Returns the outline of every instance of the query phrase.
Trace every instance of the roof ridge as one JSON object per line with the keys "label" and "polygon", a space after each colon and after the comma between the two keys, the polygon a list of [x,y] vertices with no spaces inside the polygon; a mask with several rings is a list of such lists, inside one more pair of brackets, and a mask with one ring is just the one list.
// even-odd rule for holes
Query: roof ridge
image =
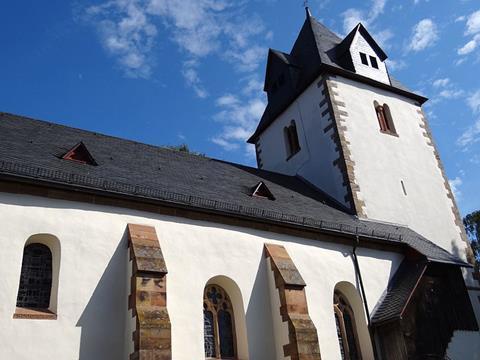
{"label": "roof ridge", "polygon": [[179,153],[186,156],[190,156],[210,160],[219,160],[205,155],[201,155],[189,152],[185,152],[177,150],[172,148],[167,145],[156,145],[148,143],[130,139],[95,131],[92,131],[77,127],[53,122],[35,118],[28,116],[20,115],[12,113],[0,111],[0,121],[3,116],[8,116],[12,118],[37,122],[45,124],[56,127],[63,128],[71,130],[75,130],[86,133],[117,140],[134,144],[139,145],[145,146],[156,149],[170,151],[170,152]]}

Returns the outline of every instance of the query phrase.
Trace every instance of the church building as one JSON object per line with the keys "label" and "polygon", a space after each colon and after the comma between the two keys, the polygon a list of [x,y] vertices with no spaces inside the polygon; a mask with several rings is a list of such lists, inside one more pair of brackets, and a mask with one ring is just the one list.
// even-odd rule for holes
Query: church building
{"label": "church building", "polygon": [[306,19],[290,52],[269,49],[264,88],[269,101],[256,129],[248,141],[256,147],[257,168],[150,145],[6,113],[0,115],[0,359],[17,360],[191,360],[214,359],[255,360],[335,360],[480,359],[480,278],[472,266],[474,259],[463,224],[422,107],[427,99],[404,86],[389,74],[386,53],[361,23],[343,39],[317,21],[307,9]]}

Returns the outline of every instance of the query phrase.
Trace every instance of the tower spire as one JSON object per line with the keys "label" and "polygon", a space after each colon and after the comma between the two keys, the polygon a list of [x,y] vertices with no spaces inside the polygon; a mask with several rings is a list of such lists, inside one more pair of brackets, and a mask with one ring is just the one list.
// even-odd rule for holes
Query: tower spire
{"label": "tower spire", "polygon": [[309,6],[309,2],[308,0],[304,0],[304,6],[306,13],[306,17],[308,18],[312,16],[310,10]]}

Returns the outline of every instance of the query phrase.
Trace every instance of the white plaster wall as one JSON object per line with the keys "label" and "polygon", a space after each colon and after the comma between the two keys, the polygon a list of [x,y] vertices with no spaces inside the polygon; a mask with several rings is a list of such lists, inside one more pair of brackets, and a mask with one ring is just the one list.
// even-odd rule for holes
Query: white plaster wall
{"label": "white plaster wall", "polygon": [[450,360],[480,360],[480,332],[460,331],[455,331],[453,336],[450,342],[447,350],[447,354]]}
{"label": "white plaster wall", "polygon": [[[260,136],[258,142],[261,151],[260,158],[264,169],[291,175],[300,175],[316,186],[330,195],[341,203],[346,205],[345,198],[347,191],[343,185],[343,176],[338,167],[334,167],[333,163],[340,155],[335,150],[336,145],[331,138],[334,128],[324,133],[324,129],[332,122],[329,112],[322,116],[328,107],[324,93],[324,86],[320,77],[305,90],[303,94],[292,103]],[[284,127],[290,124],[291,120],[295,120],[297,128],[301,150],[288,160],[283,131]]]}
{"label": "white plaster wall", "polygon": [[[382,62],[378,56],[360,32],[357,32],[350,48],[352,59],[356,73],[370,78],[390,85],[390,81],[385,63],[386,62]],[[369,65],[364,65],[361,61],[360,52],[365,53],[367,56]],[[377,69],[371,66],[370,56],[376,57],[379,69]]]}
{"label": "white plaster wall", "polygon": [[[336,360],[340,357],[332,306],[334,286],[342,280],[356,284],[354,267],[350,257],[351,247],[243,228],[171,217],[124,209],[28,196],[0,193],[0,217],[2,221],[0,267],[0,359],[31,360],[71,359],[88,360],[116,360],[124,358],[127,298],[128,293],[126,282],[128,275],[126,256],[127,248],[125,232],[128,222],[155,226],[169,272],[167,283],[168,309],[172,326],[173,360],[203,359],[203,325],[202,302],[204,285],[214,276],[222,275],[234,280],[242,296],[246,326],[249,360],[267,360],[276,358],[275,344],[267,266],[263,250],[264,242],[284,245],[307,284],[306,293],[310,315],[318,331],[322,358]],[[27,238],[36,233],[51,233],[59,238],[62,250],[62,265],[60,269],[58,301],[58,321],[25,320],[13,319],[23,247]],[[370,307],[374,308],[402,257],[398,254],[363,249],[358,249],[359,257]]]}
{"label": "white plaster wall", "polygon": [[[424,130],[420,127],[421,115],[417,112],[420,108],[411,100],[404,97],[341,77],[331,79],[338,86],[336,99],[345,103],[345,111],[347,112],[345,137],[349,144],[352,159],[355,163],[355,182],[360,188],[359,198],[365,201],[365,211],[368,218],[405,224],[445,249],[456,254],[465,259],[465,243],[461,240],[459,227],[455,223],[455,219],[452,211],[453,201],[448,198],[443,176],[435,158],[432,146],[427,145],[427,139],[423,135]],[[389,104],[398,137],[381,133],[373,104],[375,102]],[[408,196],[404,195],[401,185],[403,179]]]}

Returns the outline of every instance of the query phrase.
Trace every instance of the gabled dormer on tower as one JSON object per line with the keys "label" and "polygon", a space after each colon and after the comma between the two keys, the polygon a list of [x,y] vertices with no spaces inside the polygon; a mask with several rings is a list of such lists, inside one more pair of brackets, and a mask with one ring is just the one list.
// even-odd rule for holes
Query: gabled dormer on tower
{"label": "gabled dormer on tower", "polygon": [[361,23],[359,23],[345,38],[336,48],[334,52],[338,62],[345,68],[350,70],[358,74],[381,82],[390,85],[390,80],[385,61],[388,57],[385,53]]}

